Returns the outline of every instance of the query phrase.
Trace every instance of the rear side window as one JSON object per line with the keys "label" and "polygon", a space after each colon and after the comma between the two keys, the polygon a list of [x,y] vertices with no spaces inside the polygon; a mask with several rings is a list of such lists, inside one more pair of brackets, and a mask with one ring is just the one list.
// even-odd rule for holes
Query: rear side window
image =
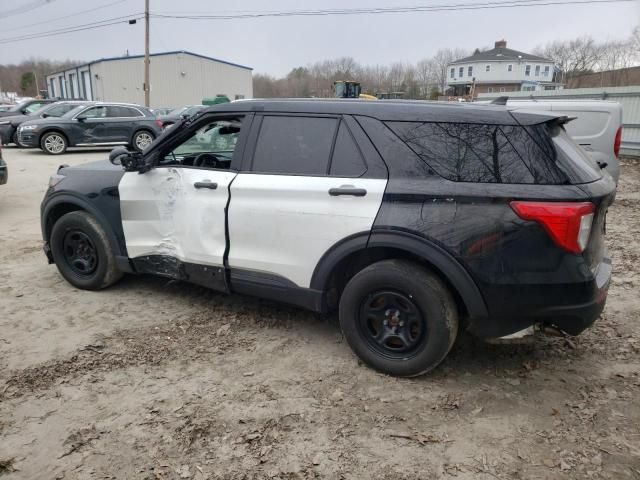
{"label": "rear side window", "polygon": [[449,180],[461,182],[522,184],[560,184],[589,182],[595,180],[589,175],[581,175],[576,171],[574,162],[567,159],[565,154],[556,147],[548,127],[544,124],[527,127],[454,123],[441,123],[391,122],[386,124],[439,175]]}
{"label": "rear side window", "polygon": [[133,108],[122,106],[114,105],[116,106],[107,106],[107,116],[112,118],[133,117],[138,117],[142,116],[140,112]]}
{"label": "rear side window", "polygon": [[362,155],[344,120],[340,125],[332,158],[330,170],[330,175],[334,176],[349,177],[358,177],[365,173],[366,167]]}
{"label": "rear side window", "polygon": [[252,170],[261,173],[273,173],[297,175],[326,175],[332,146],[338,122],[336,118],[306,117],[264,116],[256,145],[253,159]]}

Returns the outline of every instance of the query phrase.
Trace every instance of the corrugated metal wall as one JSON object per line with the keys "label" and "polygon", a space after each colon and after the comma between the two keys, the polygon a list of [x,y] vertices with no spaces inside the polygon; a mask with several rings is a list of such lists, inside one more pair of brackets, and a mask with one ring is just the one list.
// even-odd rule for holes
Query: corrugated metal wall
{"label": "corrugated metal wall", "polygon": [[[252,70],[183,53],[176,54],[152,56],[150,66],[150,83],[151,87],[150,98],[152,107],[173,107],[192,104],[200,104],[203,98],[223,94],[233,100],[239,95],[248,98],[252,98]],[[92,85],[94,100],[124,102],[144,104],[143,84],[144,64],[143,58],[117,59],[116,60],[99,62],[91,65]]]}
{"label": "corrugated metal wall", "polygon": [[[623,111],[623,132],[621,154],[640,156],[640,86],[626,86],[624,87],[613,87],[570,89],[534,92],[508,92],[509,98],[557,99],[568,99],[572,100],[593,99],[616,101],[622,105]],[[492,93],[490,94],[478,94],[478,100],[489,100],[497,98],[505,94]]]}

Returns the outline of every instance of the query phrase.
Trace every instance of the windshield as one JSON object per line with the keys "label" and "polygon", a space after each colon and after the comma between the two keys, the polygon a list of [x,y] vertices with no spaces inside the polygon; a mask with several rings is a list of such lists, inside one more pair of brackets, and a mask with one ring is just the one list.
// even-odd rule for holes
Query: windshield
{"label": "windshield", "polygon": [[194,105],[196,106],[185,106],[175,109],[169,113],[169,116],[190,116],[196,113],[201,109],[203,108],[203,107],[199,105]]}
{"label": "windshield", "polygon": [[28,103],[28,101],[24,101],[17,104],[8,110],[11,112],[21,112]]}

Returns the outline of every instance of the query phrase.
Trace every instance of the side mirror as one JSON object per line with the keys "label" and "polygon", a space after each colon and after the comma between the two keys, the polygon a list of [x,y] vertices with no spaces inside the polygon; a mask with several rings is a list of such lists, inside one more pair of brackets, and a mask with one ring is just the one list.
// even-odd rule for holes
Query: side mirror
{"label": "side mirror", "polygon": [[109,161],[114,165],[122,165],[126,171],[138,171],[141,173],[147,170],[143,170],[144,164],[142,155],[138,152],[130,152],[126,147],[120,146],[122,147],[117,147],[112,150],[109,155]]}
{"label": "side mirror", "polygon": [[40,116],[43,118],[47,118],[51,116],[50,115],[46,113],[44,113]]}
{"label": "side mirror", "polygon": [[84,116],[79,116],[75,118],[77,119],[76,120],[80,122],[83,122],[88,118]]}
{"label": "side mirror", "polygon": [[122,165],[122,160],[124,156],[128,156],[130,152],[129,152],[126,147],[117,147],[112,150],[109,155],[109,161],[114,165]]}

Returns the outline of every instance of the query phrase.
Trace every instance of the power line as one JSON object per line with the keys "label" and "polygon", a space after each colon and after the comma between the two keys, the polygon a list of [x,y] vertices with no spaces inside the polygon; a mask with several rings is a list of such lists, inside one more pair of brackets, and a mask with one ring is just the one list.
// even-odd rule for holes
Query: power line
{"label": "power line", "polygon": [[[633,2],[637,0],[501,0],[482,3],[464,3],[415,6],[341,9],[296,10],[251,12],[220,15],[169,15],[160,13],[150,14],[151,17],[159,19],[221,20],[248,19],[270,17],[355,15],[398,13],[411,13],[473,10],[503,8],[515,8],[545,6],[599,4]],[[122,16],[99,21],[31,34],[26,34],[12,37],[0,38],[0,44],[6,44],[15,42],[49,37],[82,31],[102,28],[122,23],[126,21],[143,19],[142,12],[138,12],[126,16]],[[56,0],[44,0],[48,3]]]}
{"label": "power line", "polygon": [[92,12],[113,6],[117,4],[123,3],[128,0],[120,0],[113,2],[90,9],[79,11],[75,13],[59,17],[49,19],[31,24],[23,25],[11,28],[3,28],[2,31],[5,32],[20,30],[27,28],[44,24],[49,24],[56,21],[73,17],[81,15],[85,13]]}
{"label": "power line", "polygon": [[2,19],[28,12],[47,4],[51,3],[56,0],[37,0],[13,9],[4,12],[0,12],[0,19]]}
{"label": "power line", "polygon": [[5,38],[0,38],[0,44],[14,43],[19,41],[50,37],[80,31],[91,30],[128,22],[131,20],[137,20],[143,18],[141,11],[130,15],[117,17],[75,26],[68,27],[37,33]]}
{"label": "power line", "polygon": [[589,4],[632,2],[636,0],[553,0],[549,1],[537,0],[513,0],[509,1],[499,1],[479,3],[445,4],[426,6],[390,7],[368,8],[307,10],[269,11],[211,15],[203,14],[168,14],[159,12],[151,15],[155,18],[166,19],[216,20],[252,19],[256,18],[275,17],[310,16],[362,15],[367,14],[408,13],[488,9],[501,8],[513,8],[560,5]]}

